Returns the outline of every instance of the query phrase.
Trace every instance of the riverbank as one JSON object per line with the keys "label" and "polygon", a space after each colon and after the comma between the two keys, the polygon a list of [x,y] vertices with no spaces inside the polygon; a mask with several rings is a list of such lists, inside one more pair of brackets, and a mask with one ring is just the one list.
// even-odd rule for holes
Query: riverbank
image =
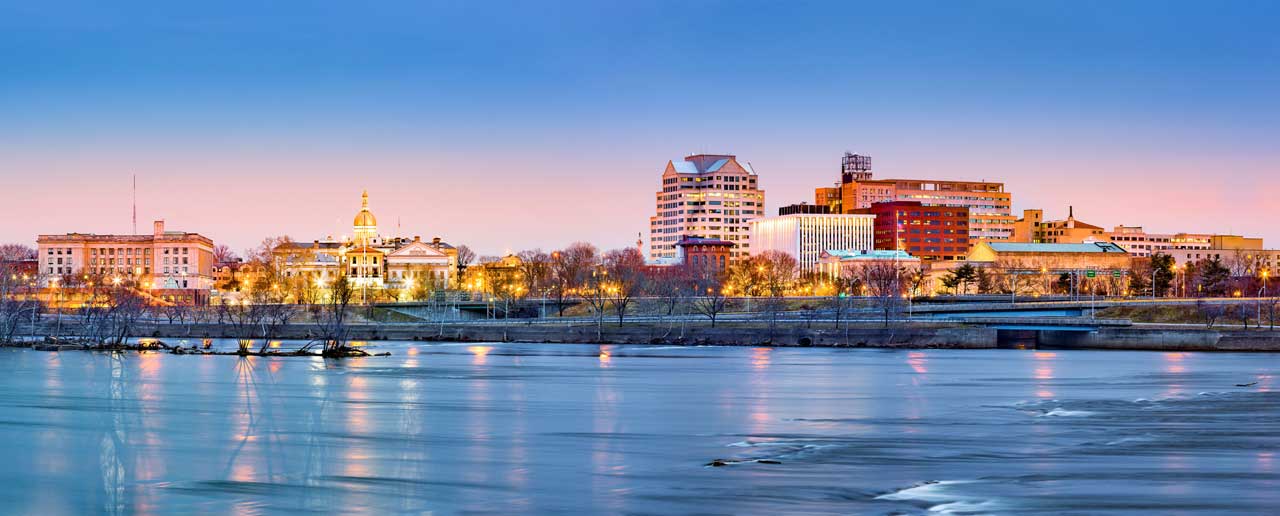
{"label": "riverbank", "polygon": [[[418,341],[561,343],[750,346],[872,347],[877,348],[963,349],[1021,348],[1032,349],[1087,349],[1183,351],[1280,352],[1280,331],[1252,330],[1165,325],[1102,327],[1094,329],[999,329],[990,326],[943,321],[896,322],[887,326],[875,323],[841,325],[787,321],[772,328],[765,322],[730,322],[716,325],[687,322],[683,324],[639,322],[598,326],[580,321],[551,323],[522,321],[509,323],[461,324],[363,324],[348,327],[351,341],[401,340]],[[167,339],[241,338],[232,325],[206,324],[156,324],[139,324],[133,336]],[[270,338],[308,340],[318,334],[317,328],[309,323],[280,326]],[[50,328],[40,327],[35,335],[51,336]],[[63,334],[74,334],[75,328],[63,324]]]}

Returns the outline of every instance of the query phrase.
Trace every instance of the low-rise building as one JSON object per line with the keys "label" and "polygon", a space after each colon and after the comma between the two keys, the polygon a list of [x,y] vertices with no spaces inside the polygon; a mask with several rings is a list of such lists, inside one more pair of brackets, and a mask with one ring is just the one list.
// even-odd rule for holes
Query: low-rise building
{"label": "low-rise building", "polygon": [[84,233],[71,233],[60,235],[39,235],[37,239],[40,285],[44,289],[54,285],[67,289],[83,283],[107,281],[132,288],[147,296],[149,301],[157,303],[206,304],[213,285],[213,241],[201,234],[166,230],[164,221],[155,221],[151,235],[103,235]]}
{"label": "low-rise building", "polygon": [[309,242],[284,242],[272,250],[276,268],[286,281],[298,283],[293,290],[302,285],[315,285],[322,288],[341,276],[345,276],[353,287],[359,288],[366,299],[377,299],[368,295],[369,290],[401,291],[431,285],[433,290],[451,288],[457,281],[457,250],[437,237],[425,242],[418,236],[411,238],[384,235],[379,232],[376,218],[369,209],[368,193],[362,194],[362,207],[353,220],[353,239],[336,240],[331,238]]}
{"label": "low-rise building", "polygon": [[1184,268],[1189,264],[1205,260],[1218,260],[1231,271],[1231,275],[1239,277],[1260,275],[1264,271],[1271,275],[1280,271],[1280,250],[1244,249],[1213,249],[1182,249],[1163,251],[1173,257],[1177,267]]}
{"label": "low-rise building", "polygon": [[679,262],[685,266],[721,270],[726,269],[730,262],[731,251],[736,246],[733,242],[717,239],[712,239],[685,237],[676,244],[679,250]]}
{"label": "low-rise building", "polygon": [[1014,222],[1012,236],[1009,242],[1022,243],[1035,243],[1036,235],[1036,230],[1043,221],[1043,210],[1037,209],[1023,209],[1023,216]]}
{"label": "low-rise building", "polygon": [[1074,219],[1073,207],[1069,207],[1068,217],[1063,220],[1040,221],[1033,229],[1032,243],[1070,244],[1075,243],[1083,243],[1106,240],[1105,232],[1102,227]]}
{"label": "low-rise building", "polygon": [[465,290],[478,294],[513,296],[525,293],[520,290],[524,288],[523,273],[523,261],[517,255],[509,254],[497,260],[478,263],[468,266],[464,274],[462,286]]}
{"label": "low-rise building", "polygon": [[1183,233],[1169,234],[1163,234],[1147,233],[1141,226],[1125,226],[1121,225],[1104,234],[1108,240],[1119,245],[1124,248],[1132,255],[1136,257],[1149,257],[1155,254],[1168,253],[1174,250],[1184,250],[1207,249],[1211,246],[1211,235]]}
{"label": "low-rise building", "polygon": [[1262,238],[1245,237],[1237,235],[1212,235],[1211,238],[1209,248],[1216,249],[1264,250],[1264,243]]}
{"label": "low-rise building", "polygon": [[821,255],[819,271],[829,277],[833,278],[855,274],[857,269],[868,265],[888,263],[908,269],[921,267],[921,260],[905,251],[896,250],[826,250]]}
{"label": "low-rise building", "polygon": [[1057,271],[1129,271],[1131,264],[1131,255],[1119,246],[1110,242],[1070,243],[1022,243],[1000,242],[978,242],[970,253],[968,261],[1001,269],[1015,269]]}

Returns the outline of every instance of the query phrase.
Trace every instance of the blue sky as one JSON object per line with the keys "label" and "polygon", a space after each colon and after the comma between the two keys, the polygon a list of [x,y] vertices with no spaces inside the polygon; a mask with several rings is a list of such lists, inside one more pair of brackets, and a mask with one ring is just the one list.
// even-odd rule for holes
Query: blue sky
{"label": "blue sky", "polygon": [[1144,225],[1158,231],[1235,231],[1280,240],[1269,192],[1276,177],[1280,74],[1279,4],[1259,2],[853,2],[323,3],[0,2],[0,177],[20,194],[0,207],[0,216],[42,212],[37,222],[0,226],[4,241],[33,241],[34,233],[128,229],[128,175],[139,174],[140,219],[160,218],[242,248],[275,233],[308,239],[344,231],[365,187],[384,226],[398,219],[406,234],[436,235],[492,253],[586,239],[607,247],[625,246],[646,230],[660,171],[667,160],[698,151],[735,153],[757,167],[771,207],[811,199],[813,187],[832,182],[843,150],[873,155],[878,176],[1001,180],[1013,192],[1015,208],[1044,208],[1054,218],[1073,203],[1080,218],[1101,225]]}

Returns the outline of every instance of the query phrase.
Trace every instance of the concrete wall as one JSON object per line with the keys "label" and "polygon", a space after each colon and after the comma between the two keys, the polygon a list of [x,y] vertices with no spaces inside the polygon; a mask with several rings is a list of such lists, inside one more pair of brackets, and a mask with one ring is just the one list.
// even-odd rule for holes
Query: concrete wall
{"label": "concrete wall", "polygon": [[1103,328],[1096,332],[1087,333],[1057,332],[1042,332],[1039,347],[1049,349],[1103,349],[1126,350],[1190,351],[1280,351],[1280,332],[1258,331],[1220,331],[1200,329],[1161,329]]}
{"label": "concrete wall", "polygon": [[[793,346],[986,349],[998,347],[998,330],[977,325],[917,325],[895,328],[866,327],[843,330],[780,326],[772,333],[766,328],[719,327],[693,326],[686,328],[633,324],[622,326],[605,325],[598,334],[593,324],[563,325],[514,323],[506,325],[488,324],[464,325],[357,325],[350,328],[350,338],[354,340],[424,340],[514,342],[717,345],[755,346],[760,345]],[[1091,349],[1181,351],[1280,351],[1280,331],[1223,331],[1199,329],[1104,328],[1096,332],[1041,331],[1037,338],[1037,346],[1043,349]],[[214,324],[184,325],[141,325],[134,336],[173,339],[238,338],[231,326]],[[276,339],[310,339],[317,333],[312,325],[291,325],[281,329]],[[77,334],[73,326],[64,322],[61,335]],[[48,325],[36,331],[42,335],[51,335]],[[30,330],[22,330],[19,335],[28,335]]]}
{"label": "concrete wall", "polygon": [[[996,342],[996,330],[979,327],[920,326],[909,328],[850,328],[847,332],[842,330],[779,326],[774,333],[762,328],[716,327],[695,326],[684,329],[659,325],[605,325],[598,333],[595,325],[562,325],[513,323],[508,325],[431,325],[355,325],[350,328],[350,338],[354,340],[435,340],[460,341],[649,344],[823,346],[993,349]],[[135,336],[177,339],[238,338],[233,327],[214,324],[182,325],[140,325]],[[316,335],[315,327],[310,325],[291,325],[280,329],[275,339],[308,339]],[[75,335],[75,328],[64,323],[62,335]],[[49,327],[38,333],[50,334]]]}

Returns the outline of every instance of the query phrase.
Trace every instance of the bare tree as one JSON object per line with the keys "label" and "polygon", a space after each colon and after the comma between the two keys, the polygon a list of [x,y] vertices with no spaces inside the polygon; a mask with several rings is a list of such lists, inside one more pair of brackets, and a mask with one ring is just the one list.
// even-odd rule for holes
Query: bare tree
{"label": "bare tree", "polygon": [[1224,306],[1218,303],[1208,302],[1203,299],[1198,299],[1195,304],[1196,310],[1201,317],[1207,328],[1213,328],[1218,319],[1226,315],[1226,310]]}
{"label": "bare tree", "polygon": [[692,286],[694,279],[691,268],[683,264],[664,267],[660,267],[651,274],[646,285],[647,293],[660,301],[661,314],[664,318],[674,315],[681,302],[692,292],[696,294],[696,286]]}
{"label": "bare tree", "polygon": [[[861,290],[861,281],[854,268],[842,267],[837,275],[832,280],[832,291],[829,303],[832,310],[835,328],[839,329],[853,295]],[[845,321],[846,326],[847,330],[847,321]]]}
{"label": "bare tree", "polygon": [[585,283],[598,262],[598,252],[594,245],[583,242],[576,242],[563,249],[552,253],[550,273],[559,316],[564,317],[565,300],[571,298]]}
{"label": "bare tree", "polygon": [[224,304],[221,308],[225,311],[227,320],[237,340],[239,354],[249,354],[252,339],[258,334],[259,326],[264,316],[262,306],[253,303],[246,299],[239,303]]}
{"label": "bare tree", "polygon": [[213,261],[215,264],[222,263],[230,263],[235,262],[238,258],[237,254],[228,246],[224,244],[219,244],[214,246],[213,251]]}
{"label": "bare tree", "polygon": [[604,269],[609,272],[610,302],[616,314],[618,325],[622,326],[626,312],[634,297],[642,293],[645,287],[646,279],[644,257],[637,248],[629,247],[608,252],[604,257]]}
{"label": "bare tree", "polygon": [[888,327],[893,315],[900,312],[903,301],[903,268],[895,262],[885,260],[862,264],[858,269],[859,280],[873,300],[878,310],[882,313],[884,325]]}
{"label": "bare tree", "polygon": [[251,292],[250,301],[255,312],[253,317],[257,327],[257,336],[263,340],[259,353],[266,352],[272,340],[277,337],[281,328],[289,323],[298,313],[297,305],[292,305],[286,302],[288,294],[270,277],[263,277]]}
{"label": "bare tree", "polygon": [[592,268],[583,286],[579,289],[581,295],[595,315],[597,326],[597,340],[602,339],[602,331],[604,314],[609,304],[612,295],[611,291],[614,287],[609,282],[608,269],[600,265]]}
{"label": "bare tree", "polygon": [[789,253],[773,250],[768,250],[752,258],[759,273],[764,292],[767,296],[762,305],[768,317],[770,341],[774,337],[779,313],[785,306],[784,297],[791,288],[797,278],[799,269],[797,260]]}
{"label": "bare tree", "polygon": [[320,335],[319,339],[323,347],[323,355],[327,357],[340,357],[355,353],[364,353],[347,346],[349,331],[348,319],[349,315],[349,307],[354,291],[345,275],[340,275],[330,286],[327,302],[316,308],[314,315]]}
{"label": "bare tree", "polygon": [[692,304],[694,311],[708,317],[712,328],[716,326],[718,316],[727,308],[728,287],[724,285],[725,271],[714,267],[702,266],[691,271],[693,277],[694,289]]}
{"label": "bare tree", "polygon": [[534,249],[519,252],[517,256],[520,260],[521,279],[524,287],[524,291],[531,295],[538,295],[546,288],[551,272],[550,255],[540,249]]}
{"label": "bare tree", "polygon": [[456,262],[457,270],[455,276],[460,283],[465,271],[472,263],[476,261],[477,255],[469,246],[463,244],[455,247],[457,261]]}
{"label": "bare tree", "polygon": [[119,280],[113,280],[113,285],[110,293],[107,297],[107,310],[104,321],[107,329],[105,344],[120,346],[125,344],[129,338],[135,335],[137,325],[147,311],[147,302],[133,284]]}
{"label": "bare tree", "polygon": [[[27,322],[34,324],[34,320],[39,311],[39,304],[34,295],[35,289],[30,285],[37,280],[30,278],[25,278],[18,272],[18,268],[10,262],[0,262],[0,342],[13,342],[22,323]],[[6,252],[0,249],[0,253]]]}
{"label": "bare tree", "polygon": [[[7,244],[0,244],[0,262],[15,262],[27,260],[32,260],[37,258],[37,250],[24,244],[14,243]],[[15,271],[9,270],[10,275]]]}
{"label": "bare tree", "polygon": [[191,305],[184,303],[180,303],[174,302],[160,308],[162,313],[167,318],[168,324],[184,324],[189,316],[192,309]]}

